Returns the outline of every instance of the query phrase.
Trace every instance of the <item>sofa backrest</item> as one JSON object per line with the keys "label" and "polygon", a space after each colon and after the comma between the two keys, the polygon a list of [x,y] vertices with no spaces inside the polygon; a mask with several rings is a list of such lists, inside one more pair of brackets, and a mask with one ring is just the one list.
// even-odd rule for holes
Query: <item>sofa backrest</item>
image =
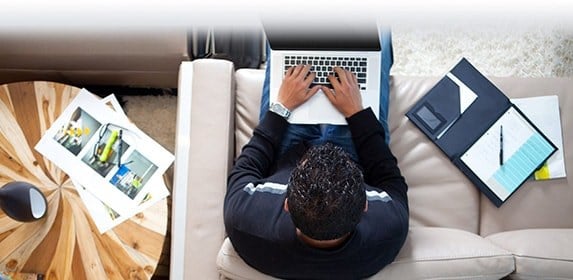
{"label": "sofa backrest", "polygon": [[258,69],[239,69],[235,74],[236,89],[235,104],[235,158],[239,155],[243,146],[247,143],[252,135],[253,130],[258,123],[259,119],[261,96],[265,73],[264,70]]}
{"label": "sofa backrest", "polygon": [[0,83],[34,80],[47,80],[76,85],[112,85],[150,87],[177,87],[178,70],[181,62],[189,60],[187,45],[188,45],[187,27],[169,29],[121,30],[91,30],[45,31],[41,29],[25,31],[0,30]]}
{"label": "sofa backrest", "polygon": [[[389,120],[389,126],[391,133],[391,148],[398,160],[401,170],[409,185],[409,194],[411,226],[430,226],[455,228],[478,233],[480,198],[479,192],[460,171],[455,168],[439,149],[428,141],[406,117],[405,112],[438,80],[431,78],[414,78],[392,77],[391,84]],[[257,124],[260,108],[260,100],[264,78],[264,70],[254,69],[241,69],[236,72],[235,151],[236,157],[252,135],[252,131]]]}

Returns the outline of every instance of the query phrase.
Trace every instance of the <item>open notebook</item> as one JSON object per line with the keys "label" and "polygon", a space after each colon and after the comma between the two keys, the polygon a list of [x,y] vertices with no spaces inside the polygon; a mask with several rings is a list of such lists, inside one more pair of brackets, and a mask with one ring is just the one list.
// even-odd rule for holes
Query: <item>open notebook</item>
{"label": "open notebook", "polygon": [[499,208],[550,156],[554,154],[557,148],[542,131],[538,129],[530,119],[502,92],[465,59],[463,59],[406,113],[407,117],[433,142],[439,147],[452,162],[460,170]]}

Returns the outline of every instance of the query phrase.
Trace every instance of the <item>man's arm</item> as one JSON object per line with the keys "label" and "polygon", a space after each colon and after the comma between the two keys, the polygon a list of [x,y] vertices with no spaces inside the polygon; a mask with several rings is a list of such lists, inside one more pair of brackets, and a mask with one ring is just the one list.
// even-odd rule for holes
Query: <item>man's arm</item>
{"label": "man's arm", "polygon": [[384,129],[370,108],[368,108],[353,115],[347,119],[349,126],[358,155],[360,164],[364,170],[365,183],[387,192],[391,195],[399,195],[403,201],[407,201],[407,185],[404,178],[401,174],[395,158],[385,141]]}
{"label": "man's arm", "polygon": [[407,189],[406,183],[399,170],[396,159],[391,152],[385,140],[384,130],[379,122],[370,108],[363,109],[361,97],[356,77],[350,72],[340,68],[336,68],[339,79],[332,76],[328,77],[335,91],[325,87],[324,86],[323,90],[333,105],[346,117],[358,155],[360,164],[363,168],[364,175],[366,183],[392,194],[399,195],[403,201],[407,201],[406,193]]}
{"label": "man's arm", "polygon": [[[248,184],[255,181],[269,176],[268,172],[275,160],[276,152],[279,148],[284,133],[288,125],[287,121],[275,113],[267,112],[265,116],[253,132],[253,136],[247,145],[243,149],[232,170],[228,179],[227,196],[228,197]],[[289,110],[293,110],[305,102],[315,94],[320,88],[319,86],[309,87],[314,78],[314,73],[310,73],[310,66],[301,65],[288,69],[279,91],[277,101]]]}
{"label": "man's arm", "polygon": [[278,150],[285,130],[288,125],[287,120],[272,112],[267,112],[265,116],[254,130],[252,138],[249,141],[243,148],[240,155],[237,159],[230,173],[227,184],[227,198],[244,187],[248,184],[269,176],[269,170],[275,160],[276,151]]}

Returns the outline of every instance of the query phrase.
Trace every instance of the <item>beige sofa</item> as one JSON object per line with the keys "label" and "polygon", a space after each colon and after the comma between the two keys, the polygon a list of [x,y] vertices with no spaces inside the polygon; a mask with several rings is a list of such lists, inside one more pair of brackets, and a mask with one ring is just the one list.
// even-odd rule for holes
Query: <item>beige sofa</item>
{"label": "beige sofa", "polygon": [[[391,146],[409,186],[409,194],[411,228],[406,243],[394,262],[375,275],[371,279],[498,279],[508,276],[515,279],[573,279],[573,183],[567,179],[525,183],[502,207],[496,208],[405,116],[405,111],[437,82],[438,77],[393,77],[391,83],[389,126],[391,133]],[[228,172],[242,145],[246,143],[258,121],[260,96],[264,75],[264,70],[244,69],[235,72],[231,63],[221,60],[197,60],[182,63],[179,74],[179,89],[172,229],[171,274],[172,279],[270,279],[242,262],[225,236],[222,211]],[[559,95],[567,174],[573,175],[573,150],[568,145],[573,138],[573,80],[554,78],[492,78],[493,82],[510,97],[522,97],[555,94]]]}
{"label": "beige sofa", "polygon": [[38,26],[37,30],[23,30],[0,29],[0,84],[32,80],[46,80],[79,86],[94,85],[169,88],[177,88],[178,70],[181,61],[189,61],[188,42],[188,32],[187,27],[138,29],[90,30],[71,29],[67,30],[45,30]]}

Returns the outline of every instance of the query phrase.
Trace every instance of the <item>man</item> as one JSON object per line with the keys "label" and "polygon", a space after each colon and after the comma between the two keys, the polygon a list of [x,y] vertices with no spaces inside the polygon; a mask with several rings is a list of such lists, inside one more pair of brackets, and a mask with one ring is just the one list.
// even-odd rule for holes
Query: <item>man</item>
{"label": "man", "polygon": [[[321,86],[311,86],[314,76],[309,67],[301,65],[288,70],[281,86],[277,100],[278,105],[287,111],[279,111],[275,105],[265,112],[250,141],[243,149],[229,177],[224,210],[225,226],[229,237],[236,250],[246,263],[262,272],[279,278],[298,279],[353,279],[371,276],[393,261],[404,243],[408,230],[408,218],[407,185],[387,144],[385,130],[370,108],[363,108],[356,78],[352,73],[337,67],[338,79],[331,75],[329,80],[334,90]],[[309,135],[305,141],[290,141],[289,134],[294,128],[303,133],[294,138],[303,139],[306,128],[314,129],[318,126],[306,127],[288,125],[288,111],[293,110],[317,93],[321,89],[334,106],[346,117],[351,137],[351,144],[344,149],[332,144],[324,144],[314,135]]]}

